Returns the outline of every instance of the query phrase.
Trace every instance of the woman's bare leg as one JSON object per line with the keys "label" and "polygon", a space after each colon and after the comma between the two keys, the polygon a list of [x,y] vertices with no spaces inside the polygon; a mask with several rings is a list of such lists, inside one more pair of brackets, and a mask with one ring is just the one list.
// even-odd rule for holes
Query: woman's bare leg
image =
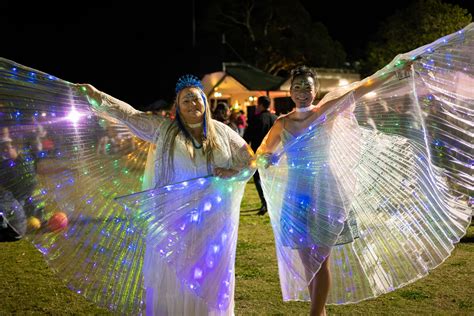
{"label": "woman's bare leg", "polygon": [[311,311],[310,315],[319,316],[325,316],[326,312],[325,307],[331,284],[331,276],[329,266],[329,256],[323,263],[320,269],[310,284],[310,287],[312,287],[312,291],[310,291],[311,299]]}
{"label": "woman's bare leg", "polygon": [[326,259],[321,266],[317,274],[312,278],[313,274],[312,273],[315,269],[313,268],[314,262],[312,262],[310,251],[306,250],[304,251],[300,251],[300,256],[305,269],[307,279],[312,279],[308,286],[309,291],[311,300],[311,307],[310,316],[325,316],[326,314],[325,307],[331,283],[331,278],[329,266],[329,255]]}

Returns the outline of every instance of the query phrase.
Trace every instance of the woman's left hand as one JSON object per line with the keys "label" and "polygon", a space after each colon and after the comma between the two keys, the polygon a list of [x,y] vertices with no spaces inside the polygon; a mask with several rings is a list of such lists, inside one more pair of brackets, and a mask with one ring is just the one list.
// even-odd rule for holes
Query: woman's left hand
{"label": "woman's left hand", "polygon": [[217,167],[215,168],[214,169],[214,176],[216,176],[222,178],[230,178],[238,173],[238,171],[237,170],[221,168]]}
{"label": "woman's left hand", "polygon": [[395,74],[399,80],[409,77],[411,73],[411,67],[413,63],[421,58],[419,55],[418,57],[409,59],[400,59],[395,65]]}

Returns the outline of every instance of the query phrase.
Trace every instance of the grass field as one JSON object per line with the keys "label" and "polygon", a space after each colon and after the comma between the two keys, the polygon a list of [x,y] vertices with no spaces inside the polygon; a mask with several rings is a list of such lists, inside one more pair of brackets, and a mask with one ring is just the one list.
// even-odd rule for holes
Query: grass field
{"label": "grass field", "polygon": [[[451,257],[427,277],[397,291],[357,304],[342,306],[328,306],[328,314],[356,314],[417,315],[421,314],[452,315],[474,315],[474,226],[471,226],[467,234],[456,247]],[[271,228],[269,216],[256,216],[257,209],[260,205],[253,183],[248,183],[241,213],[236,264],[236,315],[306,315],[309,310],[309,303],[294,302],[285,304],[282,300],[279,285],[273,235]],[[40,254],[29,242],[24,240],[14,243],[0,243],[0,315],[29,315],[44,314],[51,315],[74,314],[110,314],[107,310],[98,308],[83,297],[69,290],[56,275],[51,272]]]}

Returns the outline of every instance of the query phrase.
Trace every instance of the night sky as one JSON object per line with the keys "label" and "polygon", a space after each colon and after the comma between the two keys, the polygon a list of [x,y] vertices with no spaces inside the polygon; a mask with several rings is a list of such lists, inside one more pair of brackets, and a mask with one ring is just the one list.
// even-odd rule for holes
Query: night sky
{"label": "night sky", "polygon": [[[175,80],[181,75],[187,73],[202,74],[220,70],[220,61],[214,58],[217,48],[206,44],[213,41],[199,29],[206,6],[205,1],[196,0],[195,18],[197,27],[196,44],[193,48],[193,13],[191,0],[167,2],[171,9],[153,9],[151,5],[145,5],[134,0],[122,5],[101,5],[98,1],[60,2],[38,1],[28,4],[23,1],[2,0],[0,4],[1,33],[0,56],[69,81],[80,83],[91,83],[101,90],[121,99],[139,108],[160,99],[172,100]],[[302,0],[303,4],[314,20],[324,22],[331,36],[342,43],[350,58],[356,58],[361,55],[366,44],[374,35],[380,21],[407,5],[411,1],[381,2],[378,6],[357,1],[344,3],[345,9],[341,11],[341,2],[335,1]],[[474,0],[453,0],[444,2],[456,3],[474,13]],[[217,46],[220,39],[214,39]],[[161,2],[156,1],[159,7]],[[72,3],[75,7],[70,9]]]}

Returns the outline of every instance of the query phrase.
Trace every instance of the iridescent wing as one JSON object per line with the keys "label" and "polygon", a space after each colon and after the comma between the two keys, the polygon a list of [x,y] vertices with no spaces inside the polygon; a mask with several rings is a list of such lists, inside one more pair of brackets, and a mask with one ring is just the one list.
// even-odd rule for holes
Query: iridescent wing
{"label": "iridescent wing", "polygon": [[[118,201],[125,206],[131,217],[131,222],[142,230],[145,237],[148,251],[144,272],[146,285],[153,288],[158,299],[166,296],[167,289],[163,283],[155,280],[163,280],[162,275],[155,275],[158,271],[165,271],[177,276],[180,292],[185,297],[187,293],[202,298],[211,310],[222,311],[228,310],[232,300],[234,289],[234,268],[240,204],[249,172],[241,178],[222,179],[213,177],[195,179],[119,198]],[[161,265],[167,266],[162,270]]]}
{"label": "iridescent wing", "polygon": [[17,210],[19,216],[24,214],[29,218],[27,236],[44,255],[50,265],[68,284],[70,288],[89,297],[101,305],[124,312],[139,310],[142,303],[142,259],[144,248],[143,238],[128,221],[122,206],[114,201],[115,197],[140,191],[149,145],[133,136],[124,125],[103,120],[92,112],[86,99],[69,83],[52,76],[0,58],[0,120],[2,132],[0,145],[7,149],[3,152],[2,165],[0,172],[0,188],[13,194],[23,207]]}

